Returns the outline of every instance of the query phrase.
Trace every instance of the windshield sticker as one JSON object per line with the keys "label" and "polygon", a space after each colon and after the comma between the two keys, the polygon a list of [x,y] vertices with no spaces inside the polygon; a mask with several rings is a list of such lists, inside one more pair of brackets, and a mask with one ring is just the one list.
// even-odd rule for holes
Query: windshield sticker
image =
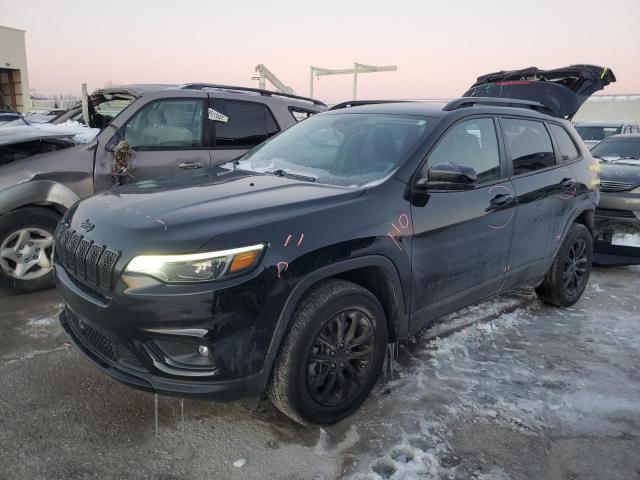
{"label": "windshield sticker", "polygon": [[229,119],[229,117],[211,108],[208,108],[208,116],[209,120],[211,120],[223,123],[227,123]]}

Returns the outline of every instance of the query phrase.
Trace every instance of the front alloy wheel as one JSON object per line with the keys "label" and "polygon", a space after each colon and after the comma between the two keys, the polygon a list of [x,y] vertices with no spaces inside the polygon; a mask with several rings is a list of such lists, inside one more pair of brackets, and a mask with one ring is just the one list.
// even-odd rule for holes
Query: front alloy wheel
{"label": "front alloy wheel", "polygon": [[578,238],[571,246],[564,266],[563,281],[566,289],[570,296],[575,296],[578,291],[582,289],[588,278],[588,268],[587,270],[588,259],[586,253],[586,241],[582,238]]}
{"label": "front alloy wheel", "polygon": [[0,246],[0,266],[6,274],[19,280],[35,280],[46,276],[52,269],[54,239],[51,233],[40,228],[25,228],[16,231],[6,237]]}
{"label": "front alloy wheel", "polygon": [[273,404],[293,420],[303,424],[329,424],[339,421],[355,411],[366,398],[376,382],[386,354],[387,326],[384,310],[375,296],[362,286],[340,279],[330,279],[317,286],[301,302],[292,317],[290,330],[284,341],[273,369],[267,392]]}
{"label": "front alloy wheel", "polygon": [[312,397],[321,405],[330,406],[335,406],[348,401],[357,395],[372,366],[374,346],[374,328],[370,318],[363,312],[356,310],[347,310],[337,315],[327,322],[316,338],[307,361],[307,384]]}
{"label": "front alloy wheel", "polygon": [[38,207],[25,207],[0,216],[0,289],[14,293],[22,293],[35,291],[53,286],[54,233],[61,216],[50,209]]}

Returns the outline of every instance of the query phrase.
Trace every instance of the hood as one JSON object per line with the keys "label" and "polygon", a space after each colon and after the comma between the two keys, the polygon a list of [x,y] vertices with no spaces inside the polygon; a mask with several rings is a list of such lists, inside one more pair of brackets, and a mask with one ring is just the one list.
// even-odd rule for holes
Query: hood
{"label": "hood", "polygon": [[508,98],[540,102],[547,108],[552,115],[569,119],[573,117],[583,103],[593,94],[616,80],[615,76],[611,70],[606,67],[587,65],[574,65],[552,70],[542,70],[535,67],[531,67],[519,70],[494,72],[480,77],[462,97],[481,97]]}
{"label": "hood", "polygon": [[234,232],[296,216],[320,207],[340,202],[358,196],[364,190],[355,188],[332,186],[243,171],[232,171],[219,168],[213,168],[198,172],[185,172],[169,178],[161,178],[119,187],[81,202],[72,213],[71,226],[82,233],[81,224],[87,220],[96,227],[86,236],[117,249],[136,249],[142,241],[147,251],[169,252],[196,251],[207,241],[223,233]]}
{"label": "hood", "polygon": [[606,162],[600,162],[601,171],[600,174],[601,181],[606,181],[619,182],[629,184],[634,188],[640,185],[640,160],[618,160],[620,161]]}
{"label": "hood", "polygon": [[60,139],[69,139],[71,145],[90,142],[97,134],[100,130],[79,126],[72,126],[45,124],[37,124],[33,125],[13,126],[0,128],[0,146],[16,144],[34,140],[55,138]]}

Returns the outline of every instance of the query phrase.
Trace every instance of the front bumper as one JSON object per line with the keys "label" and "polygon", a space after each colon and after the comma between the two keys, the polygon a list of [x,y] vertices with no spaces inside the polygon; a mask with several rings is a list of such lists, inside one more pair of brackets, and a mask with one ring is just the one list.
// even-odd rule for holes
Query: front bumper
{"label": "front bumper", "polygon": [[[222,401],[229,401],[260,395],[266,387],[271,359],[267,352],[275,325],[270,323],[267,311],[270,306],[261,296],[251,295],[261,291],[265,278],[259,274],[246,282],[217,289],[186,292],[184,286],[173,296],[161,285],[133,289],[119,284],[111,299],[102,298],[85,289],[60,266],[55,264],[56,285],[66,306],[60,317],[61,324],[71,343],[103,371],[115,379],[135,388],[167,395],[204,398]],[[205,345],[210,352],[206,358],[198,355],[199,345]]]}
{"label": "front bumper", "polygon": [[594,263],[600,265],[621,265],[640,264],[640,247],[616,243],[616,236],[631,236],[640,238],[640,194],[628,192],[602,192],[598,206],[596,210],[595,225]]}

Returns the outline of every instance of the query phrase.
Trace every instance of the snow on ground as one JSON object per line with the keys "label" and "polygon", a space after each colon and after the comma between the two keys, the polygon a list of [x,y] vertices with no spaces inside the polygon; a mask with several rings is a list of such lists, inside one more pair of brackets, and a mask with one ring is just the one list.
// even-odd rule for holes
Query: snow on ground
{"label": "snow on ground", "polygon": [[[493,320],[468,327],[443,339],[437,338],[423,344],[424,333],[415,338],[406,367],[400,369],[395,379],[381,386],[375,394],[378,399],[375,405],[368,404],[358,421],[374,425],[379,421],[385,431],[381,441],[374,441],[371,451],[354,456],[356,463],[349,468],[351,478],[360,479],[466,478],[489,479],[512,478],[502,467],[489,461],[459,456],[453,445],[456,428],[465,423],[485,424],[530,436],[544,436],[555,431],[571,437],[588,436],[640,435],[640,353],[637,348],[640,335],[640,315],[635,304],[614,309],[610,308],[606,295],[598,295],[598,304],[584,308],[592,293],[605,292],[595,283],[583,300],[571,308],[559,310],[539,304],[530,292],[531,301],[526,307],[502,314]],[[483,304],[455,315],[453,319],[468,317],[475,310],[480,316],[505,309],[505,299]],[[638,297],[637,285],[635,291],[627,289],[624,294]],[[624,286],[616,292],[623,295]]]}

